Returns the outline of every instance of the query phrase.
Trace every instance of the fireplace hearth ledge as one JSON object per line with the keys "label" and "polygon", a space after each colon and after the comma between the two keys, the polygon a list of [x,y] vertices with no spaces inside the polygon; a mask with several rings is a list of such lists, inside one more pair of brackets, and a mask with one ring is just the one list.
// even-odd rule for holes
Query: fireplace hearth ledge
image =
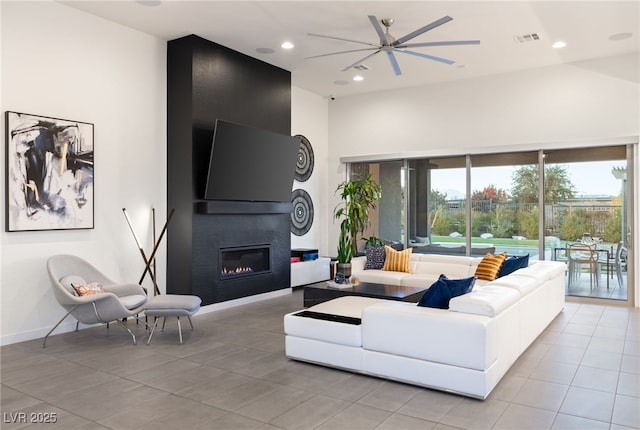
{"label": "fireplace hearth ledge", "polygon": [[244,297],[227,301],[215,303],[208,305],[202,306],[196,315],[201,315],[214,312],[232,308],[243,305],[267,300],[292,294],[293,288],[290,287],[273,291]]}

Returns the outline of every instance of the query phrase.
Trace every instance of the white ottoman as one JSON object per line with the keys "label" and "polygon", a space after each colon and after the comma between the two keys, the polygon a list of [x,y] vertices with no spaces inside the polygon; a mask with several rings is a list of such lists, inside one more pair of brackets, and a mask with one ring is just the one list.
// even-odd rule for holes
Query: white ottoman
{"label": "white ottoman", "polygon": [[145,315],[154,317],[154,323],[147,341],[149,345],[154,332],[157,325],[158,317],[164,317],[163,321],[162,330],[163,332],[167,316],[172,316],[177,318],[179,334],[179,343],[183,343],[181,327],[180,321],[180,317],[187,317],[193,331],[193,325],[190,317],[195,314],[200,308],[202,302],[200,297],[189,295],[157,295],[148,300],[144,309]]}

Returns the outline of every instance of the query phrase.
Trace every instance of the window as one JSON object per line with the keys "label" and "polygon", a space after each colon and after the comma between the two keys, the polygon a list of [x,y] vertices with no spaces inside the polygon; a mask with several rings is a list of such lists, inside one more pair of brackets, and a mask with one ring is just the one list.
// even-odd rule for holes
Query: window
{"label": "window", "polygon": [[627,288],[627,281],[633,279],[633,267],[626,253],[626,242],[632,233],[633,207],[633,193],[630,189],[636,145],[625,145],[506,153],[426,158],[351,164],[351,176],[370,174],[382,185],[382,201],[372,217],[370,230],[363,236],[374,236],[403,247],[413,246],[413,252],[481,256],[488,252],[521,255],[529,254],[530,260],[540,259],[565,261],[569,265],[568,246],[574,242],[593,242],[598,258],[597,264],[578,268],[571,266],[572,277],[567,278],[567,295],[633,301],[632,291]]}

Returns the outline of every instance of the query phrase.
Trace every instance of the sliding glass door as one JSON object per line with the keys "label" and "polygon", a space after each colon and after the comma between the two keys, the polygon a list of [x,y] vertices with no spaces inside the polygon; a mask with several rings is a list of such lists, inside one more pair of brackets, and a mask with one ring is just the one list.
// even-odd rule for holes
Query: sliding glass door
{"label": "sliding glass door", "polygon": [[[350,178],[354,179],[363,178],[370,174],[373,179],[382,186],[382,197],[376,209],[370,212],[370,226],[361,237],[376,237],[398,248],[402,248],[405,241],[405,225],[404,206],[405,202],[404,161],[388,161],[377,163],[351,163]],[[364,241],[359,241],[358,250],[364,249]]]}
{"label": "sliding glass door", "polygon": [[488,252],[512,255],[529,255],[530,260],[557,260],[567,263],[566,295],[633,301],[633,272],[630,241],[634,216],[633,162],[637,145],[613,146],[438,157],[351,164],[349,172],[353,178],[370,173],[382,186],[382,200],[372,218],[372,226],[363,236],[376,236],[397,247],[413,247],[413,252],[458,255],[483,256]]}
{"label": "sliding glass door", "polygon": [[532,152],[478,155],[470,155],[471,197],[471,229],[472,255],[484,255],[488,252],[497,253],[505,252],[509,255],[523,256],[528,254],[531,261],[539,258],[539,222],[538,181],[530,177],[530,172],[537,172],[538,152]]}
{"label": "sliding glass door", "polygon": [[565,261],[568,266],[567,295],[605,298],[617,300],[627,300],[629,296],[628,284],[630,267],[628,256],[628,242],[627,233],[631,231],[628,214],[630,207],[627,178],[628,170],[626,145],[598,148],[589,148],[577,150],[556,150],[544,152],[545,227],[549,238],[547,251],[553,259]]}
{"label": "sliding glass door", "polygon": [[465,255],[466,251],[466,234],[467,230],[466,207],[466,160],[464,156],[458,157],[408,160],[407,180],[408,186],[407,224],[408,226],[407,245],[413,247],[415,252]]}

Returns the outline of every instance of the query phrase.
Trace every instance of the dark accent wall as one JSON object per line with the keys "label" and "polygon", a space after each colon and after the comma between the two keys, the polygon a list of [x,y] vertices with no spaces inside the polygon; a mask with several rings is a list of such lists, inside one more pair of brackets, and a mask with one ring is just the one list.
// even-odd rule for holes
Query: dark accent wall
{"label": "dark accent wall", "polygon": [[[213,211],[196,209],[212,205],[203,199],[215,120],[220,119],[286,134],[291,133],[291,78],[289,72],[194,35],[168,41],[167,62],[167,153],[168,208],[176,210],[167,233],[167,292],[174,294],[197,294],[208,304],[290,287],[289,252],[290,248],[289,213],[283,210],[265,214],[262,209],[250,209],[251,203],[215,202]],[[254,283],[253,287],[233,288],[219,283],[211,250],[221,242],[248,234],[251,242],[267,240],[249,232],[250,227],[271,231],[279,247],[286,247],[286,255],[281,251],[276,252],[277,266],[269,279]],[[222,227],[226,221],[232,222],[230,227]],[[242,210],[243,206],[252,215],[247,215]]]}

